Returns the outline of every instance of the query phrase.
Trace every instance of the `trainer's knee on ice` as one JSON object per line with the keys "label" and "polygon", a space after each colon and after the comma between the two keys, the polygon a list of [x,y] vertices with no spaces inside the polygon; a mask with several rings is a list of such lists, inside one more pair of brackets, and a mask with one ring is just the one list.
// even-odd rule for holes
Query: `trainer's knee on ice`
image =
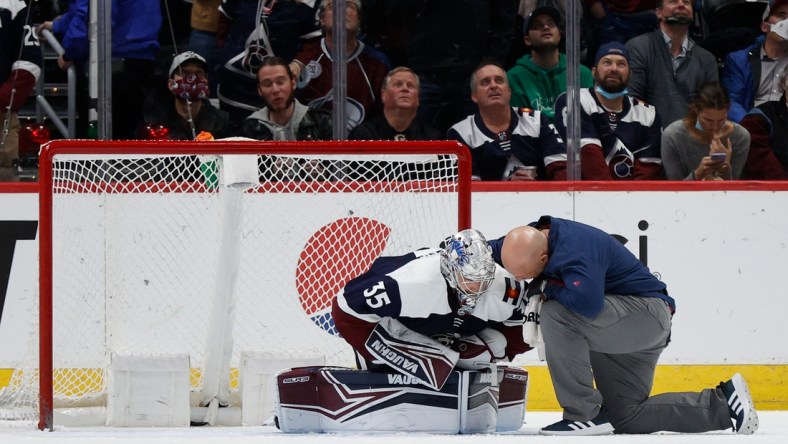
{"label": "trainer's knee on ice", "polygon": [[609,412],[611,425],[613,426],[616,434],[639,434],[646,433],[641,425],[641,422],[638,417],[640,409],[636,403],[629,405],[621,405],[611,409],[608,403],[606,401],[606,407]]}

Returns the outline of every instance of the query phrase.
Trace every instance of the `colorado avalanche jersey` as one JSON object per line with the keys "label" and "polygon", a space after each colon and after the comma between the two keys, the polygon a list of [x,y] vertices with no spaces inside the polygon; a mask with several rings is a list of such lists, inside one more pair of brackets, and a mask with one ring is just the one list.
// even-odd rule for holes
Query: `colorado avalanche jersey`
{"label": "colorado avalanche jersey", "polygon": [[512,113],[510,127],[505,131],[494,133],[487,128],[478,112],[452,126],[448,132],[448,137],[464,143],[471,149],[473,175],[483,180],[506,180],[520,166],[537,166],[537,179],[565,180],[566,156],[566,148],[563,141],[554,127],[542,112],[523,108],[512,108]]}
{"label": "colorado avalanche jersey", "polygon": [[480,296],[473,314],[457,315],[459,304],[455,291],[449,287],[440,270],[440,249],[423,249],[403,256],[381,257],[375,261],[369,271],[351,280],[334,300],[333,317],[338,330],[357,351],[363,351],[363,345],[375,325],[384,317],[394,318],[412,330],[447,343],[457,338],[471,335],[491,326],[516,327],[522,341],[521,327],[524,322],[524,296],[527,286],[517,280],[502,267],[496,265],[495,279],[488,290]]}
{"label": "colorado avalanche jersey", "polygon": [[248,111],[247,115],[265,106],[257,91],[257,71],[264,60],[274,56],[279,56],[289,61],[293,58],[300,48],[303,41],[320,36],[320,29],[315,18],[316,11],[315,0],[307,0],[296,2],[274,2],[271,11],[265,14],[264,19],[257,19],[259,2],[242,0],[224,0],[219,7],[220,13],[232,23],[227,31],[217,59],[223,66],[218,72],[220,85],[217,93],[223,109],[233,107]]}
{"label": "colorado avalanche jersey", "polygon": [[[657,116],[655,107],[631,96],[626,96],[623,101],[623,109],[619,111],[611,111],[602,106],[593,93],[586,87],[580,90],[581,116],[581,136],[580,146],[595,145],[602,147],[602,154],[613,179],[630,179],[635,176],[638,163],[647,164],[655,177],[642,177],[640,178],[661,179],[661,137],[662,133],[661,122]],[[556,99],[555,114],[556,126],[560,134],[565,137],[567,112],[566,93]]]}
{"label": "colorado avalanche jersey", "polygon": [[[360,123],[381,113],[382,106],[379,97],[383,80],[389,70],[389,63],[383,54],[359,41],[356,50],[348,55],[347,64],[347,99],[348,129],[352,129]],[[294,58],[304,64],[304,71],[299,79],[298,100],[312,108],[321,108],[331,111],[333,106],[333,87],[332,78],[333,62],[325,43],[325,38],[317,42],[310,42],[305,44],[300,52]]]}

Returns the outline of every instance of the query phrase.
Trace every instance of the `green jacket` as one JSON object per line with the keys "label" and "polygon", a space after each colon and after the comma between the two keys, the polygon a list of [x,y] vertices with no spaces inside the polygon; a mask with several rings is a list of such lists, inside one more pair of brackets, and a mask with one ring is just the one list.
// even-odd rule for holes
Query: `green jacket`
{"label": "green jacket", "polygon": [[[559,63],[554,68],[546,70],[533,63],[529,53],[520,58],[515,66],[508,71],[507,75],[512,92],[511,105],[517,107],[524,107],[538,110],[544,113],[551,123],[554,122],[554,104],[558,96],[566,91],[566,58],[565,54],[559,54]],[[584,66],[580,66],[580,88],[593,88],[593,78],[590,70]]]}

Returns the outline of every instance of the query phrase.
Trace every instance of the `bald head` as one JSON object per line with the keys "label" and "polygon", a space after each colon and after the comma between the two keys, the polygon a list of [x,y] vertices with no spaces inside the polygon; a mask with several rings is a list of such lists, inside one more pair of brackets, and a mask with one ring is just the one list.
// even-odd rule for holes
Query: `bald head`
{"label": "bald head", "polygon": [[501,252],[501,257],[504,268],[515,276],[518,280],[534,278],[541,274],[548,260],[548,248],[546,232],[541,231],[529,226],[521,226],[512,230],[505,236]]}

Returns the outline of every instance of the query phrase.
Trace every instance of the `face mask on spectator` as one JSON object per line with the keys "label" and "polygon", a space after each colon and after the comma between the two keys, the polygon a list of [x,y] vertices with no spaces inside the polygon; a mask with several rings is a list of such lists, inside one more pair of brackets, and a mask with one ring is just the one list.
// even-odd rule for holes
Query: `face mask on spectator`
{"label": "face mask on spectator", "polygon": [[191,73],[178,80],[173,80],[170,89],[176,97],[189,101],[195,101],[208,98],[210,94],[207,78],[200,78],[195,74]]}
{"label": "face mask on spectator", "polygon": [[596,85],[595,91],[600,94],[604,97],[610,100],[625,96],[629,93],[627,88],[625,88],[621,91],[613,93],[607,91],[600,86]]}

